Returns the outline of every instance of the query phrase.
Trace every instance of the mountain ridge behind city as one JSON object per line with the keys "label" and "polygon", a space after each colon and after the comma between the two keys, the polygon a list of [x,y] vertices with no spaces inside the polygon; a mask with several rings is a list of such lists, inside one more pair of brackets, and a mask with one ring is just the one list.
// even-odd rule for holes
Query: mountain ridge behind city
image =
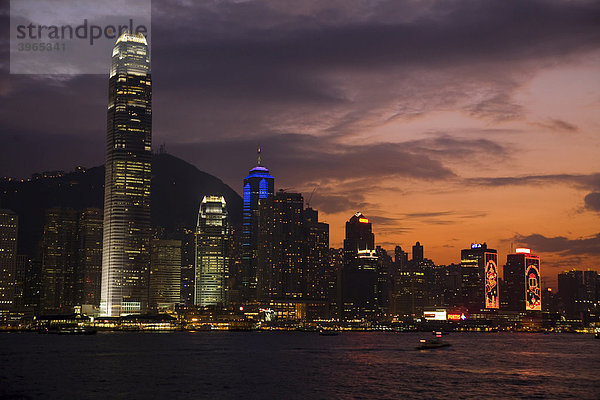
{"label": "mountain ridge behind city", "polygon": [[[19,253],[34,256],[43,230],[44,214],[47,209],[54,207],[70,208],[79,210],[90,207],[103,209],[104,197],[104,165],[84,169],[78,166],[73,172],[59,173],[60,172],[34,174],[30,180],[0,180],[0,208],[10,209],[19,215]],[[231,225],[241,224],[242,198],[238,193],[217,177],[202,171],[190,163],[167,153],[153,154],[152,164],[151,218],[153,228],[165,228],[167,234],[173,233],[180,227],[195,228],[198,210],[204,195],[221,195],[225,197]]]}

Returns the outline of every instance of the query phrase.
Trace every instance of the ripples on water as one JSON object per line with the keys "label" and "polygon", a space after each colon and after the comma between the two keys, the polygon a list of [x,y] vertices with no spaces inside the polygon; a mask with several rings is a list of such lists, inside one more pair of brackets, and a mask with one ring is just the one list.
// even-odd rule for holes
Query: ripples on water
{"label": "ripples on water", "polygon": [[487,333],[454,333],[444,338],[454,345],[449,348],[427,351],[414,350],[420,338],[431,338],[429,333],[344,333],[338,336],[322,336],[312,333],[290,332],[210,332],[182,333],[169,334],[101,333],[90,337],[23,334],[0,334],[0,398],[33,398],[82,399],[91,398],[122,399],[162,398],[223,399],[394,399],[405,398],[442,399],[480,398],[600,399],[600,340],[594,340],[591,335],[562,335]]}

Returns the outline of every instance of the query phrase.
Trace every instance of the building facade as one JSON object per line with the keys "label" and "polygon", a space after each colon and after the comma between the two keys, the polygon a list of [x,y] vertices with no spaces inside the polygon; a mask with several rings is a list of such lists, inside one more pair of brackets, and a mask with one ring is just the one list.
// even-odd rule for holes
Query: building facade
{"label": "building facade", "polygon": [[101,297],[100,312],[106,316],[116,316],[146,312],[148,305],[148,280],[150,260],[150,241],[151,235],[150,216],[151,152],[152,120],[151,101],[152,94],[149,49],[144,35],[124,33],[117,39],[112,55],[112,62],[110,71],[107,127],[104,216]]}
{"label": "building facade", "polygon": [[159,311],[174,311],[176,304],[180,303],[181,299],[180,289],[181,289],[181,240],[152,239],[151,244],[151,261],[149,285],[149,303],[151,308]]}
{"label": "building facade", "polygon": [[15,294],[15,286],[17,255],[17,246],[18,218],[17,214],[10,210],[4,209],[0,209],[0,310],[10,310],[14,308]]}
{"label": "building facade", "polygon": [[260,148],[258,148],[258,164],[251,169],[243,182],[243,215],[242,238],[242,247],[241,251],[242,257],[240,276],[238,280],[239,292],[239,297],[241,302],[254,302],[257,298],[257,267],[258,263],[257,259],[259,230],[258,221],[259,200],[263,200],[274,194],[274,179],[267,168],[262,165],[261,159]]}
{"label": "building facade", "polygon": [[280,300],[301,299],[306,298],[306,267],[303,208],[304,202],[301,193],[288,193],[280,190],[274,195],[260,200],[259,211],[259,232],[257,257],[258,299],[262,301],[274,299]]}
{"label": "building facade", "polygon": [[80,269],[82,277],[82,296],[81,300],[82,304],[91,305],[98,308],[100,304],[101,288],[102,258],[103,222],[103,210],[93,208],[89,208],[82,211],[79,216],[78,225],[78,268]]}
{"label": "building facade", "polygon": [[83,276],[78,266],[78,243],[77,232],[78,212],[72,209],[53,208],[46,211],[41,244],[42,262],[41,287],[41,312],[46,313],[67,313],[72,312],[75,305],[81,305]]}
{"label": "building facade", "polygon": [[461,280],[462,306],[466,307],[471,313],[479,312],[482,308],[499,308],[498,274],[497,261],[497,251],[488,247],[486,243],[473,243],[470,248],[461,250]]}
{"label": "building facade", "polygon": [[195,304],[202,307],[215,306],[221,307],[227,304],[228,298],[229,252],[229,242],[230,236],[228,215],[226,202],[223,196],[205,196],[202,201],[198,216],[196,236],[195,292]]}
{"label": "building facade", "polygon": [[346,233],[344,243],[343,266],[341,277],[341,291],[340,296],[341,318],[346,321],[353,320],[372,320],[376,318],[379,311],[377,293],[377,258],[374,242],[374,236],[371,223],[362,213],[358,212],[346,223]]}
{"label": "building facade", "polygon": [[530,249],[522,248],[517,248],[516,252],[507,256],[507,262],[504,267],[503,278],[504,291],[507,297],[504,302],[506,310],[513,311],[541,311],[541,279],[540,260],[539,256],[532,254]]}

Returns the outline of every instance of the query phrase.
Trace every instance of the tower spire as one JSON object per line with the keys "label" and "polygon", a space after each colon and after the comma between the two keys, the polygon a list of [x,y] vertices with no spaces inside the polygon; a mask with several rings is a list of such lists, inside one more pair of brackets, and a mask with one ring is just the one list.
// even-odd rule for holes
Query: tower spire
{"label": "tower spire", "polygon": [[261,166],[261,148],[259,144],[257,153],[258,155],[258,159],[257,166]]}

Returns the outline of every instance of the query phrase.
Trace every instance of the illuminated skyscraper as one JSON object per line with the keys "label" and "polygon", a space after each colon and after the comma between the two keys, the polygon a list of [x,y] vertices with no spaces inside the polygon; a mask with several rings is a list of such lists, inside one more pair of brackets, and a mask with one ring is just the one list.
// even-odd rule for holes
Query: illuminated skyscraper
{"label": "illuminated skyscraper", "polygon": [[81,303],[91,305],[98,307],[100,303],[102,262],[102,249],[103,215],[102,210],[93,208],[89,208],[81,212],[78,223],[78,268],[80,271],[82,281],[81,296]]}
{"label": "illuminated skyscraper", "polygon": [[202,307],[211,306],[224,306],[227,302],[227,286],[229,259],[229,240],[230,236],[227,209],[224,197],[220,196],[204,196],[200,207],[197,224],[196,239],[195,291],[195,304]]}
{"label": "illuminated skyscraper", "polygon": [[541,310],[541,279],[540,260],[539,256],[532,254],[530,249],[522,248],[517,248],[514,254],[508,254],[507,261],[503,273],[503,283],[507,298],[505,302],[507,310],[516,311],[532,311]]}
{"label": "illuminated skyscraper", "polygon": [[13,308],[15,292],[15,278],[17,255],[17,244],[18,216],[12,210],[0,209],[0,310],[9,310]]}
{"label": "illuminated skyscraper", "polygon": [[305,236],[304,240],[305,254],[307,291],[307,295],[312,299],[327,299],[328,295],[328,286],[329,262],[328,258],[329,248],[329,224],[318,221],[318,211],[309,207],[304,210],[304,226]]}
{"label": "illuminated skyscraper", "polygon": [[259,200],[273,195],[274,191],[274,179],[267,168],[262,165],[261,160],[260,147],[258,150],[258,161],[257,165],[249,171],[249,175],[244,179],[243,196],[243,217],[242,240],[242,253],[241,278],[239,283],[240,289],[241,300],[245,302],[256,300],[257,280],[257,257],[258,235],[258,218]]}
{"label": "illuminated skyscraper", "polygon": [[148,278],[150,259],[150,235],[151,134],[152,128],[151,97],[151,80],[149,50],[146,40],[142,34],[131,34],[125,33],[118,38],[112,54],[112,63],[110,71],[107,127],[103,245],[101,299],[101,315],[114,316],[146,312],[148,305]]}
{"label": "illuminated skyscraper", "polygon": [[358,212],[346,223],[346,237],[344,241],[343,269],[341,276],[341,315],[344,320],[359,319],[374,319],[378,310],[377,287],[377,262],[378,258],[376,254],[371,223],[362,213]]}
{"label": "illuminated skyscraper", "polygon": [[81,275],[77,265],[77,231],[78,213],[73,209],[53,208],[46,211],[41,245],[42,261],[41,288],[41,310],[47,313],[64,312],[73,312],[73,306],[80,304],[82,283]]}
{"label": "illuminated skyscraper", "polygon": [[149,284],[149,301],[152,308],[160,311],[174,311],[176,304],[180,303],[181,299],[180,291],[181,287],[181,241],[175,240],[153,239],[151,242],[151,266]]}
{"label": "illuminated skyscraper", "polygon": [[257,296],[259,300],[269,300],[273,299],[282,300],[302,299],[307,296],[306,281],[305,244],[303,220],[303,196],[299,193],[288,193],[280,190],[273,196],[260,200],[259,211],[259,231],[257,257],[258,257],[257,270],[258,292]]}
{"label": "illuminated skyscraper", "polygon": [[477,243],[471,245],[471,249],[465,249],[461,250],[461,279],[462,305],[468,308],[470,312],[477,312],[481,309],[486,308],[499,308],[498,276],[497,259],[497,250],[488,248],[486,243],[481,244]]}

